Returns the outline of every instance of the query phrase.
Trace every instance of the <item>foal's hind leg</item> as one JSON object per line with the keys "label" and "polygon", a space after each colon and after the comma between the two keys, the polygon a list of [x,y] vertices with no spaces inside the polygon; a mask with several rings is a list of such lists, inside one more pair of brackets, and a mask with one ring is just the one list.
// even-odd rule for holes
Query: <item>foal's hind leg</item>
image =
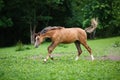
{"label": "foal's hind leg", "polygon": [[77,61],[78,60],[80,55],[82,52],[81,48],[80,43],[79,41],[76,41],[75,44],[78,51],[78,54],[75,60]]}
{"label": "foal's hind leg", "polygon": [[90,55],[93,62],[94,58],[92,54],[92,50],[91,49],[86,42],[86,41],[81,44],[87,49],[90,54]]}

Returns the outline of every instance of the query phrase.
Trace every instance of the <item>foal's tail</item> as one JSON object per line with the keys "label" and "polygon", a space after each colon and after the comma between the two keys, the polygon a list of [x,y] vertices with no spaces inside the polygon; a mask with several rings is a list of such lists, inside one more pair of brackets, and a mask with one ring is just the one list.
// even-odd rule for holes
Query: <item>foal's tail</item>
{"label": "foal's tail", "polygon": [[85,31],[88,33],[92,33],[97,27],[98,23],[98,18],[94,18],[92,19],[91,20],[91,26],[86,28],[85,27]]}

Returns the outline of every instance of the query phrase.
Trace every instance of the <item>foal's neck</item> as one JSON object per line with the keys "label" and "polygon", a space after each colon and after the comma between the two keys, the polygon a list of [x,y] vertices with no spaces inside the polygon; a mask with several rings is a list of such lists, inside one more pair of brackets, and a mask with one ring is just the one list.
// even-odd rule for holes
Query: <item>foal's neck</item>
{"label": "foal's neck", "polygon": [[54,35],[56,31],[54,30],[55,31],[50,31],[45,34],[46,36],[46,38],[50,38]]}

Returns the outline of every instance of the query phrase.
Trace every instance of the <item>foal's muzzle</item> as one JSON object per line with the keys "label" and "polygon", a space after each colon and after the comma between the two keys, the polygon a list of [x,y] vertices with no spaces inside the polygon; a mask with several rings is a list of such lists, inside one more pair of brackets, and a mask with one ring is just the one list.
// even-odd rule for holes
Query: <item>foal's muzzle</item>
{"label": "foal's muzzle", "polygon": [[39,47],[40,43],[38,44],[39,43],[35,43],[34,47],[37,48]]}
{"label": "foal's muzzle", "polygon": [[35,48],[37,48],[39,47],[35,45]]}

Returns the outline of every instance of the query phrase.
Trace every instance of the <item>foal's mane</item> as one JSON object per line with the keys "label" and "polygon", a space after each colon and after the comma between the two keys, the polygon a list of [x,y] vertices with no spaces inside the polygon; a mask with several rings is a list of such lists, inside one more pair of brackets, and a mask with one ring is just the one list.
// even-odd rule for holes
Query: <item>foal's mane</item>
{"label": "foal's mane", "polygon": [[47,31],[54,30],[63,29],[65,27],[56,26],[50,27],[52,26],[49,26],[45,28],[39,33],[42,34],[43,34],[47,32]]}

